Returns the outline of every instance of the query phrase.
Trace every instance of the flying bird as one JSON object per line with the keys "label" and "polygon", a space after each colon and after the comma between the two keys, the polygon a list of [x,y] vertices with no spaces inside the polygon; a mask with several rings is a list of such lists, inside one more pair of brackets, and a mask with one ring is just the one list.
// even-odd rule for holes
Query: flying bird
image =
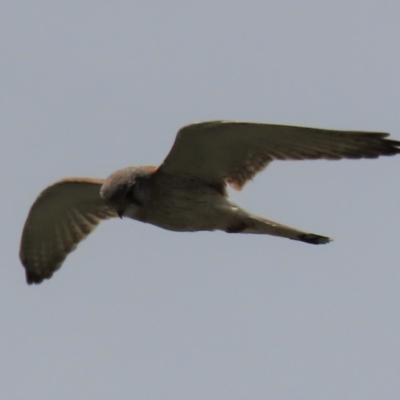
{"label": "flying bird", "polygon": [[268,234],[313,244],[325,244],[332,240],[327,237],[294,229],[249,213],[229,200],[226,189],[227,184],[238,191],[273,160],[348,159],[372,158],[400,154],[400,141],[386,139],[387,133],[352,131],[341,131],[302,127],[256,123],[221,121],[212,121],[188,125],[179,130],[172,148],[161,166],[130,167],[116,171],[105,180],[88,178],[69,178],[61,180],[46,188],[38,197],[30,209],[23,231],[20,248],[20,259],[26,270],[27,284],[37,284],[50,277],[58,270],[69,253],[103,220],[116,217],[127,217],[173,231],[187,232],[220,230],[230,233]]}

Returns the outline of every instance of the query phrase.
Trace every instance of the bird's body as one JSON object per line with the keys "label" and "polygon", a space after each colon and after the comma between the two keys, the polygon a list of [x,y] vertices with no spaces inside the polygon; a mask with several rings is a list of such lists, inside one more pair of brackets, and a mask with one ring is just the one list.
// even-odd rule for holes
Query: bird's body
{"label": "bird's body", "polygon": [[150,179],[137,177],[134,197],[141,200],[134,201],[123,211],[123,216],[173,231],[187,232],[222,229],[225,225],[230,223],[230,210],[234,207],[225,195],[225,189],[222,193],[218,188],[208,184],[201,179],[169,176],[164,174],[153,174]]}
{"label": "bird's body", "polygon": [[[132,194],[129,204],[124,210],[121,216],[127,217],[168,230],[180,232],[212,231],[219,230],[229,233],[239,233],[268,234],[276,236],[280,236],[315,244],[327,243],[330,239],[323,236],[306,233],[265,219],[251,214],[229,200],[225,187],[213,185],[202,179],[183,176],[178,177],[152,173],[144,178],[140,173],[136,179],[135,190]],[[126,171],[135,176],[137,168],[128,168],[122,171],[116,171],[117,176]],[[113,174],[109,179],[113,182]]]}
{"label": "bird's body", "polygon": [[91,232],[101,220],[118,216],[127,217],[172,231],[185,232],[221,230],[230,233],[268,234],[313,244],[324,244],[331,240],[327,237],[305,232],[267,220],[247,212],[229,200],[226,189],[227,183],[239,191],[249,179],[275,159],[307,159],[376,158],[382,155],[394,155],[400,152],[400,142],[385,139],[389,134],[369,132],[338,131],[277,125],[214,121],[190,125],[181,129],[170,152],[160,167],[130,167],[117,171],[104,180],[85,178],[71,178],[57,182],[44,190],[32,206],[25,225],[21,242],[20,257],[25,269],[28,283],[39,283],[46,278],[50,278],[77,244]]}

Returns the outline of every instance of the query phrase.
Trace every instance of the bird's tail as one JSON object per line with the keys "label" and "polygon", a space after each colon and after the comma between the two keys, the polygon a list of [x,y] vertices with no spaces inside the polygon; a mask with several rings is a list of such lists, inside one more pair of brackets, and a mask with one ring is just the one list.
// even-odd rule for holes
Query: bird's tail
{"label": "bird's tail", "polygon": [[329,243],[333,239],[319,235],[298,230],[260,217],[251,214],[247,214],[246,218],[238,225],[225,230],[230,233],[242,233],[263,234],[267,234],[275,236],[283,237],[312,244],[324,244]]}

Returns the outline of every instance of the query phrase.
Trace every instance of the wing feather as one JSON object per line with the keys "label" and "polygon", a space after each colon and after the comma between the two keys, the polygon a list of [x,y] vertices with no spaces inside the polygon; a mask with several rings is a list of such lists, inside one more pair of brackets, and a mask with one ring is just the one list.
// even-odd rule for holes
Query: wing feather
{"label": "wing feather", "polygon": [[26,270],[26,276],[28,284],[41,282],[45,279],[49,279],[56,270],[60,268],[67,255],[76,248],[77,244],[82,241],[102,220],[118,216],[116,211],[110,207],[100,195],[100,189],[104,180],[85,178],[69,178],[57,182],[45,189],[38,197],[30,209],[22,234],[20,250],[20,259]]}
{"label": "wing feather", "polygon": [[400,142],[386,139],[388,133],[355,131],[342,131],[303,127],[254,123],[222,121],[213,121],[189,125],[182,128],[178,133],[172,149],[158,171],[178,175],[190,175],[203,178],[215,182],[225,182],[240,190],[246,182],[263,169],[273,160],[300,160],[321,159],[336,160],[345,158],[349,159],[374,158],[396,154],[400,152]]}

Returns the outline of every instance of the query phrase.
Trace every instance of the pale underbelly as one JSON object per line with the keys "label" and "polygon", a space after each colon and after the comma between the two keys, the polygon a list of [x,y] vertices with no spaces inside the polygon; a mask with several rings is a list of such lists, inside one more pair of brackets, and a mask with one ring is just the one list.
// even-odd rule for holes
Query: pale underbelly
{"label": "pale underbelly", "polygon": [[126,211],[125,216],[169,230],[183,232],[224,230],[228,227],[234,225],[240,218],[241,209],[224,198],[218,199],[213,198],[211,202],[198,200],[189,202],[185,201],[177,201],[175,198],[173,202],[162,201],[152,204],[144,210],[130,209]]}

